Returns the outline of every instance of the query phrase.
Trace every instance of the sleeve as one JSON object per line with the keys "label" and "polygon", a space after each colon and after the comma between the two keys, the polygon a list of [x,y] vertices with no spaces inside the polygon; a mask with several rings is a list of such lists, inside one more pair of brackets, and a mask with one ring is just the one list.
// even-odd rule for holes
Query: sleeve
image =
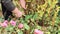
{"label": "sleeve", "polygon": [[8,11],[13,11],[15,8],[15,6],[11,0],[2,0],[2,4],[5,6]]}

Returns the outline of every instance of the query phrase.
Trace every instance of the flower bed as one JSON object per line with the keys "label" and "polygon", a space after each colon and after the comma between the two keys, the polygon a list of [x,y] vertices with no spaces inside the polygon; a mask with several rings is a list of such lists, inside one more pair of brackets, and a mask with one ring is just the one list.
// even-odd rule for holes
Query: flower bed
{"label": "flower bed", "polygon": [[[60,7],[57,5],[58,1],[59,0],[40,0],[42,1],[38,0],[29,0],[31,1],[27,0],[26,1],[26,5],[27,9],[23,9],[19,4],[18,0],[14,0],[16,1],[13,1],[16,6],[21,10],[19,11],[23,11],[25,13],[22,17],[18,19],[19,18],[15,19],[17,18],[11,18],[11,21],[9,17],[9,21],[4,21],[4,23],[1,23],[0,28],[0,34],[59,34],[60,32],[60,13],[59,15],[60,10],[59,12]],[[1,22],[3,22],[2,16],[0,19]]]}

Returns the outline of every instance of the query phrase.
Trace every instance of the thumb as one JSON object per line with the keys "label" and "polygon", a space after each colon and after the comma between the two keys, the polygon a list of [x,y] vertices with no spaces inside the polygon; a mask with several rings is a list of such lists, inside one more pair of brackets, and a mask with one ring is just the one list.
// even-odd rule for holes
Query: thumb
{"label": "thumb", "polygon": [[26,4],[25,0],[20,0],[20,5],[21,3],[22,8],[26,9]]}

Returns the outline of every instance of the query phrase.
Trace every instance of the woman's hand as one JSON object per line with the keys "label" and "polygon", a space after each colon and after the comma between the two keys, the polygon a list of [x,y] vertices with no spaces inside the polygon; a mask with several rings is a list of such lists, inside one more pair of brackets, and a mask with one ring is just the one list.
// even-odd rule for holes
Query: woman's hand
{"label": "woman's hand", "polygon": [[15,8],[12,12],[15,16],[16,17],[18,18],[22,16],[23,14],[23,12],[19,11],[18,8]]}

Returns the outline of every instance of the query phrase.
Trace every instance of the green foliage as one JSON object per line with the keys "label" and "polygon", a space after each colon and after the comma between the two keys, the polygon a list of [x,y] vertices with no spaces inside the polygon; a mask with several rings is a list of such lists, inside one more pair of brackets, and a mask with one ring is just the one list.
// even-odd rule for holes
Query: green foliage
{"label": "green foliage", "polygon": [[[28,32],[31,34],[33,34],[34,30],[34,29],[38,29],[41,30],[46,34],[56,34],[56,33],[60,34],[60,27],[59,29],[60,25],[60,7],[57,5],[56,5],[58,2],[58,0],[42,0],[44,1],[40,0],[42,1],[38,0],[37,1],[35,0],[26,0],[26,4],[27,10],[25,10],[19,5],[18,0],[14,0],[13,3],[22,11],[26,13],[27,14],[25,14],[20,18],[19,19],[19,23],[17,25],[20,23],[23,23],[24,24],[24,28],[23,29],[19,29],[16,25],[16,27],[12,27],[10,24],[7,28],[5,28],[8,32],[9,30],[11,34],[13,32],[17,32],[19,34],[23,34],[25,30],[25,32],[30,31]],[[0,22],[1,21],[4,19],[0,18]],[[45,26],[46,28],[47,29],[44,28]],[[31,6],[30,7],[30,5],[31,5]],[[40,26],[41,25],[43,26]],[[14,30],[14,28],[15,28],[15,29]],[[16,31],[15,30],[16,28]],[[27,30],[27,31],[26,31],[26,30]]]}
{"label": "green foliage", "polygon": [[28,30],[31,28],[25,23],[24,26],[25,29]]}

